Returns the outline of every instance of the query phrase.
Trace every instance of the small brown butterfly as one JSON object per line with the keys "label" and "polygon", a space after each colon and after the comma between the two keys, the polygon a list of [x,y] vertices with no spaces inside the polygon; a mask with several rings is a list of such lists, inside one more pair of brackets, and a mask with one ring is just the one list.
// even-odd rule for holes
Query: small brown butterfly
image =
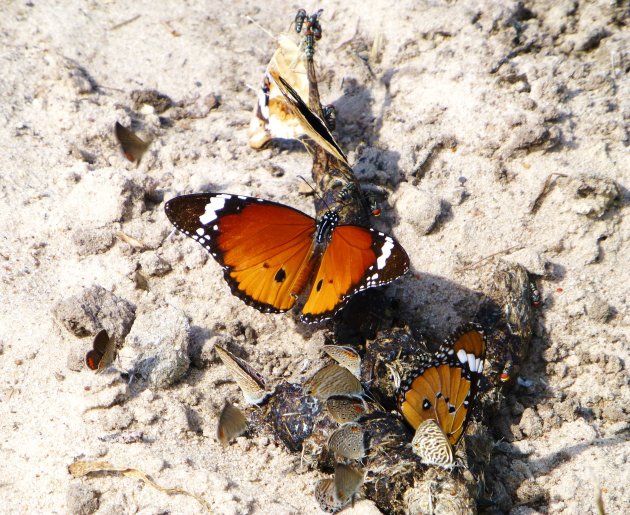
{"label": "small brown butterfly", "polygon": [[122,148],[123,153],[128,160],[139,165],[141,159],[143,155],[149,147],[150,142],[146,142],[139,138],[135,133],[121,125],[120,123],[116,122],[115,127],[115,135]]}
{"label": "small brown butterfly", "polygon": [[355,422],[351,422],[343,425],[331,434],[328,441],[328,448],[341,457],[354,460],[359,460],[365,457],[366,453],[365,438],[365,434],[362,429],[360,424]]}
{"label": "small brown butterfly", "polygon": [[354,397],[340,396],[332,396],[327,399],[326,404],[327,410],[330,417],[339,424],[343,424],[349,422],[354,422],[367,413],[367,405],[363,399]]}
{"label": "small brown butterfly", "polygon": [[217,437],[222,446],[226,447],[231,440],[239,436],[247,430],[247,420],[240,410],[228,402],[227,401],[220,415],[217,431]]}
{"label": "small brown butterfly", "polygon": [[258,98],[250,124],[249,133],[249,145],[255,149],[261,149],[272,139],[276,138],[287,139],[297,139],[304,135],[300,120],[292,115],[289,107],[281,92],[271,77],[270,72],[274,71],[278,72],[289,82],[302,98],[308,99],[309,85],[303,50],[288,36],[283,34],[277,37],[278,48],[271,59],[264,77],[262,86],[258,91]]}
{"label": "small brown butterfly", "polygon": [[116,349],[114,340],[110,338],[106,330],[102,329],[95,337],[93,343],[93,349],[88,352],[85,357],[85,363],[90,370],[101,371],[113,363],[116,353]]}
{"label": "small brown butterfly", "polygon": [[365,392],[359,380],[350,372],[346,369],[335,363],[331,363],[317,372],[314,376],[305,383],[304,388],[305,393],[318,399],[323,401],[334,395],[360,396]]}
{"label": "small brown butterfly", "polygon": [[347,369],[359,380],[361,376],[361,359],[357,351],[351,347],[334,345],[324,345],[323,350],[341,366]]}
{"label": "small brown butterfly", "polygon": [[240,388],[247,403],[250,404],[260,404],[271,392],[267,391],[264,379],[247,363],[243,360],[234,355],[219,345],[215,345],[215,350],[217,354],[230,373],[232,377]]}
{"label": "small brown butterfly", "polygon": [[341,510],[351,501],[353,501],[363,482],[363,472],[347,465],[341,464],[335,465],[335,474],[334,478],[327,478],[318,481],[315,486],[314,493],[316,500],[323,511],[329,513],[335,513]]}

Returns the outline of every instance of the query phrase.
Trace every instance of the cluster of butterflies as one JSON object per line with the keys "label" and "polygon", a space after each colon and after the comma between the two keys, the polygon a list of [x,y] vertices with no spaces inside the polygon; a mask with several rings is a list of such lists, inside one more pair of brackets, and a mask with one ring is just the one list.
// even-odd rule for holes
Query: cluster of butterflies
{"label": "cluster of butterflies", "polygon": [[[423,463],[451,470],[456,464],[454,449],[461,439],[471,418],[473,403],[482,373],[485,353],[485,338],[481,327],[469,323],[444,342],[436,354],[424,358],[417,369],[404,378],[398,393],[398,410],[415,432],[410,446]],[[315,487],[315,496],[323,511],[336,512],[351,501],[363,482],[362,460],[370,456],[369,439],[361,424],[372,416],[372,408],[365,402],[366,392],[361,381],[362,374],[360,354],[353,348],[327,344],[323,350],[334,360],[315,373],[302,387],[302,394],[316,399],[324,405],[326,415],[339,425],[328,437],[327,447],[337,457],[338,463],[333,477],[319,481]],[[247,403],[255,405],[271,402],[285,403],[282,399],[268,401],[274,392],[258,374],[244,361],[220,346],[215,346],[218,355],[240,388]],[[248,429],[247,419],[238,408],[226,403],[219,420],[217,437],[224,446]],[[306,414],[299,412],[282,414],[284,427],[291,427],[295,423],[302,428]]]}
{"label": "cluster of butterflies", "polygon": [[[356,292],[390,283],[409,271],[409,256],[393,237],[363,226],[341,224],[334,208],[316,219],[287,205],[243,195],[223,193],[199,193],[176,197],[165,203],[166,215],[175,228],[202,245],[219,264],[232,293],[249,305],[263,312],[280,313],[299,306],[301,319],[308,323],[322,322],[334,316]],[[424,462],[447,468],[454,466],[454,448],[464,434],[483,369],[486,342],[480,327],[468,327],[448,341],[401,384],[398,401],[399,410],[415,432],[411,446]],[[268,67],[250,128],[250,146],[260,148],[272,138],[310,138],[339,160],[346,162],[345,156],[329,130],[326,122],[308,108],[309,85],[303,51],[286,35],[278,39],[279,46]],[[329,438],[329,446],[346,459],[361,459],[365,456],[364,435],[357,420],[365,413],[364,391],[360,381],[360,359],[353,349],[332,350],[338,363],[324,368],[310,381],[307,393],[327,403],[328,410],[343,425]],[[351,466],[340,465],[333,479],[323,480],[316,486],[316,497],[323,509],[334,511],[349,500],[360,486],[363,475]],[[217,346],[217,351],[238,380],[248,402],[259,405],[269,394],[261,378],[242,361]],[[221,415],[218,438],[224,444],[244,430],[246,422],[240,411],[228,404]],[[149,145],[117,123],[116,135],[128,160],[138,162]],[[106,334],[99,334],[85,360],[90,369],[99,369],[111,358],[112,350]],[[309,17],[301,10],[295,22],[299,32],[304,26],[310,46],[321,34],[317,13]]]}

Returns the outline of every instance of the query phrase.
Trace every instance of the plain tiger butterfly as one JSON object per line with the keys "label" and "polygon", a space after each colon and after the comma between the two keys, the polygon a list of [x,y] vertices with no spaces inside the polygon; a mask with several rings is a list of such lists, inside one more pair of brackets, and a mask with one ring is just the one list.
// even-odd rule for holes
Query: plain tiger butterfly
{"label": "plain tiger butterfly", "polygon": [[[432,424],[423,424],[429,420],[434,420],[447,439],[451,446],[455,446],[463,435],[472,413],[472,407],[476,396],[485,358],[485,339],[483,331],[478,325],[469,324],[456,333],[443,344],[435,355],[427,359],[413,372],[404,379],[399,390],[398,403],[399,409],[408,423],[416,430],[421,430],[418,439],[424,433],[430,438],[437,428]],[[413,447],[418,447],[422,443],[415,439]]]}
{"label": "plain tiger butterfly", "polygon": [[375,230],[354,225],[339,225],[339,215],[333,210],[327,212],[317,221],[304,213],[285,205],[256,198],[219,193],[203,193],[175,197],[165,204],[166,215],[177,229],[201,244],[223,268],[224,276],[234,295],[260,311],[277,313],[291,309],[300,298],[305,298],[301,311],[302,320],[308,323],[323,321],[333,316],[356,292],[389,283],[409,271],[409,258],[401,245],[391,237]]}
{"label": "plain tiger butterfly", "polygon": [[251,120],[248,134],[250,147],[257,149],[264,147],[273,138],[287,139],[297,139],[304,135],[301,121],[293,114],[282,92],[276,85],[271,76],[272,71],[281,74],[295,89],[302,98],[308,99],[309,85],[303,50],[287,35],[282,34],[277,37],[278,48],[270,61],[264,76],[262,85],[258,92],[257,102],[254,109],[254,115]]}

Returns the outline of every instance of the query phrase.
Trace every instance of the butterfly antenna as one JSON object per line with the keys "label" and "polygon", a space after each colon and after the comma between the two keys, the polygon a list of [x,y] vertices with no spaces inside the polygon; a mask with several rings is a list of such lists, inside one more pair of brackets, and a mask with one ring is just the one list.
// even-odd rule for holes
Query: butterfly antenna
{"label": "butterfly antenna", "polygon": [[325,200],[319,193],[311,184],[308,180],[306,180],[303,176],[299,175],[298,177],[304,181],[310,188],[318,199],[322,201],[322,202],[326,207],[327,210],[331,211],[331,209],[327,202]]}
{"label": "butterfly antenna", "polygon": [[269,30],[264,27],[250,16],[245,14],[244,18],[248,20],[248,21],[256,26],[264,32],[270,37],[273,39],[276,39],[276,36]]}

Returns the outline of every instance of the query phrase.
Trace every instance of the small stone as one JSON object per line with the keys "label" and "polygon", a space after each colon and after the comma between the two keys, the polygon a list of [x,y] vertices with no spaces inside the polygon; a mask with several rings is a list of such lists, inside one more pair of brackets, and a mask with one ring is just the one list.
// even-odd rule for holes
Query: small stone
{"label": "small stone", "polygon": [[206,107],[211,110],[217,109],[220,105],[220,100],[218,96],[216,95],[211,93],[206,96],[203,101]]}
{"label": "small stone", "polygon": [[89,394],[85,399],[85,412],[92,410],[100,410],[123,404],[129,399],[129,392],[128,383],[122,380],[119,372],[112,369],[108,369],[100,374],[91,373],[91,379],[88,390]]}
{"label": "small stone", "polygon": [[171,270],[171,265],[164,260],[153,251],[141,253],[139,261],[142,271],[150,276],[163,276]]}
{"label": "small stone", "polygon": [[78,254],[84,256],[89,255],[93,255],[105,252],[114,244],[115,240],[113,232],[110,228],[78,228],[72,235],[72,240],[76,247]]}
{"label": "small stone", "polygon": [[404,213],[417,234],[427,234],[433,230],[437,224],[439,218],[443,212],[443,208],[441,199],[431,191],[423,190],[408,183],[401,183],[396,193],[390,199],[399,213]]}
{"label": "small stone", "polygon": [[621,405],[617,405],[609,403],[602,409],[602,418],[607,422],[614,423],[628,421],[629,414],[626,413]]}
{"label": "small stone", "polygon": [[614,205],[617,200],[621,198],[621,194],[618,186],[615,182],[608,178],[582,174],[571,183],[574,189],[574,200],[571,204],[572,209],[578,214],[584,215],[590,218],[599,219]]}
{"label": "small stone", "polygon": [[76,372],[80,372],[86,368],[85,362],[85,358],[86,354],[91,347],[91,342],[84,342],[87,344],[84,346],[72,346],[69,350],[66,359],[66,367],[70,370]]}
{"label": "small stone", "polygon": [[611,34],[606,28],[602,27],[598,27],[591,30],[585,34],[581,34],[578,38],[576,42],[576,48],[578,51],[587,52],[594,49],[598,47],[602,39],[603,39],[611,35]]}
{"label": "small stone", "polygon": [[587,316],[594,321],[601,323],[606,323],[610,318],[612,314],[612,309],[610,305],[600,297],[596,295],[591,295],[586,299],[585,310]]}
{"label": "small stone", "polygon": [[134,109],[138,111],[142,109],[145,104],[153,107],[154,112],[158,114],[162,113],[171,107],[173,104],[172,100],[166,95],[154,90],[134,90],[130,94]]}
{"label": "small stone", "polygon": [[94,336],[101,329],[106,329],[110,337],[120,341],[128,333],[135,315],[135,306],[127,301],[115,295],[101,286],[95,285],[83,290],[81,294],[69,297],[57,302],[52,309],[52,313],[57,323],[78,337]]}
{"label": "small stone", "polygon": [[119,405],[118,405],[101,412],[100,422],[103,430],[107,431],[122,430],[127,429],[134,421],[133,415],[126,409]]}
{"label": "small stone", "polygon": [[181,379],[187,373],[190,363],[188,352],[190,341],[190,326],[187,318],[182,311],[169,306],[156,309],[138,316],[131,330],[125,340],[125,344],[119,354],[121,363],[124,369],[140,376],[156,387],[165,387],[173,384]]}
{"label": "small stone", "polygon": [[214,349],[217,344],[225,348],[228,348],[232,345],[233,341],[230,337],[222,334],[217,334],[205,339],[205,337],[201,334],[196,334],[194,343],[191,346],[191,358],[194,366],[199,369],[204,368],[217,361],[218,359]]}
{"label": "small stone", "polygon": [[81,482],[77,481],[72,481],[68,488],[66,496],[66,512],[79,515],[89,515],[95,512],[99,509],[99,499],[100,493]]}
{"label": "small stone", "polygon": [[154,423],[159,419],[159,414],[154,410],[143,406],[135,409],[134,414],[136,420],[143,426],[150,425]]}
{"label": "small stone", "polygon": [[520,503],[525,504],[531,504],[545,497],[545,489],[533,480],[527,479],[521,483],[521,484],[516,490],[516,498]]}
{"label": "small stone", "polygon": [[543,427],[542,421],[540,417],[533,408],[526,408],[523,413],[519,425],[519,427],[523,433],[527,436],[534,437],[538,437],[542,435]]}

